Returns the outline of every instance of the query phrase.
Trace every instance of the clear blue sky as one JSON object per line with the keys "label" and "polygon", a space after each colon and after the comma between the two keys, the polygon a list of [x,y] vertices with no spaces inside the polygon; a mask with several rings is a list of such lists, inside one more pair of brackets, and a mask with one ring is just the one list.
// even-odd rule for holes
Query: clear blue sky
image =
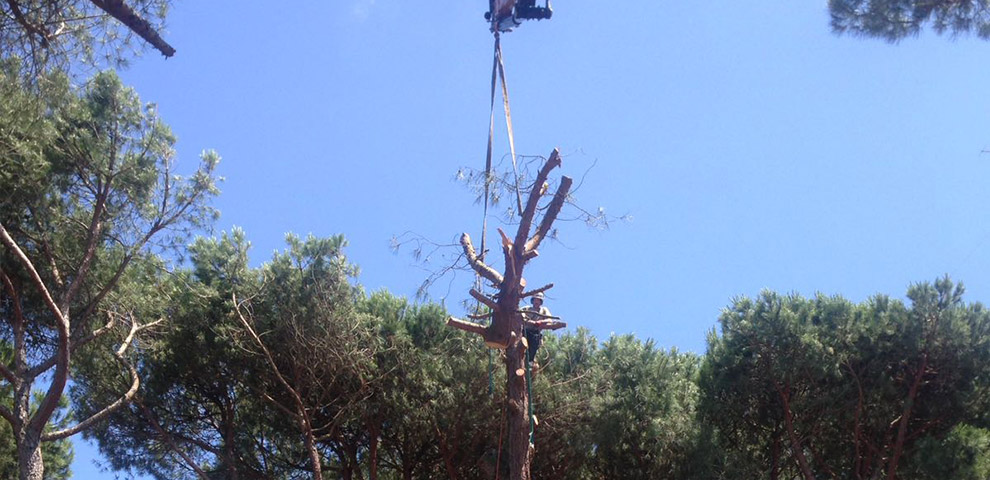
{"label": "clear blue sky", "polygon": [[[547,304],[573,327],[586,326],[601,339],[614,332],[654,338],[661,346],[704,353],[706,333],[733,296],[757,294],[763,287],[785,292],[840,294],[858,302],[878,292],[901,297],[909,284],[947,274],[968,285],[968,301],[990,301],[990,224],[986,221],[990,172],[990,94],[989,43],[967,38],[954,40],[927,33],[896,45],[831,35],[825,2],[599,2],[557,1],[552,21],[529,22],[503,39],[518,152],[545,155],[555,146],[565,154],[563,172],[577,177],[597,161],[578,197],[584,205],[635,218],[604,233],[575,224],[561,226],[562,244],[546,245],[527,271],[530,283],[556,282]],[[492,38],[482,17],[488,2],[407,2],[396,0],[346,0],[335,2],[176,2],[165,37],[179,52],[167,61],[149,51],[122,74],[146,101],[153,101],[178,136],[179,168],[191,170],[201,149],[214,148],[223,156],[219,232],[238,225],[247,231],[256,264],[284,246],[284,233],[343,234],[351,241],[346,254],[363,269],[359,282],[411,297],[427,273],[406,252],[390,253],[389,238],[410,230],[442,242],[452,242],[463,231],[480,234],[481,209],[452,178],[459,166],[483,167],[487,134]],[[432,292],[454,310],[467,293],[461,280]],[[80,448],[74,469],[79,479],[99,477],[89,466],[92,448]],[[497,117],[496,156],[508,151],[503,124]]]}

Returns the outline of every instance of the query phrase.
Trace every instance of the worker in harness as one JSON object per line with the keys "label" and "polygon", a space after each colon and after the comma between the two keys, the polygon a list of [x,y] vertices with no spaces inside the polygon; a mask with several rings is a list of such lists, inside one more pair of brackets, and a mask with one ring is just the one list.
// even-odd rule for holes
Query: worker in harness
{"label": "worker in harness", "polygon": [[541,345],[543,337],[542,329],[538,327],[552,317],[550,310],[544,305],[544,292],[538,292],[531,297],[531,305],[523,309],[524,321],[524,335],[528,343],[527,360],[531,365],[534,361],[538,350]]}
{"label": "worker in harness", "polygon": [[545,0],[544,6],[536,6],[536,0],[489,0],[490,6],[489,11],[485,13],[485,18],[492,23],[492,29],[501,32],[508,32],[522,24],[520,20],[533,19],[539,20],[546,19],[550,19],[552,15],[552,8],[550,4],[550,0]]}

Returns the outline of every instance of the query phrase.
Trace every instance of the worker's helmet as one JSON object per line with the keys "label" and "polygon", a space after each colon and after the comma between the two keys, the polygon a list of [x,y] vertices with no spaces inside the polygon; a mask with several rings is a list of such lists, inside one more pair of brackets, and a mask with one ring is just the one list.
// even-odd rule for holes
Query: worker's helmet
{"label": "worker's helmet", "polygon": [[541,301],[544,301],[545,297],[543,292],[538,292],[532,296],[531,301],[538,299]]}

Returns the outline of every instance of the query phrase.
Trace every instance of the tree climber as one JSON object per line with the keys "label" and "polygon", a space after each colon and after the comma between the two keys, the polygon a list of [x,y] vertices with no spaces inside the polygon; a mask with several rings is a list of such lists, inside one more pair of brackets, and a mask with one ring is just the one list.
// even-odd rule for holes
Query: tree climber
{"label": "tree climber", "polygon": [[527,360],[531,364],[535,361],[536,354],[542,342],[543,336],[540,324],[552,319],[552,315],[549,309],[543,305],[544,301],[544,292],[538,292],[531,297],[531,306],[524,307],[524,335],[528,343]]}

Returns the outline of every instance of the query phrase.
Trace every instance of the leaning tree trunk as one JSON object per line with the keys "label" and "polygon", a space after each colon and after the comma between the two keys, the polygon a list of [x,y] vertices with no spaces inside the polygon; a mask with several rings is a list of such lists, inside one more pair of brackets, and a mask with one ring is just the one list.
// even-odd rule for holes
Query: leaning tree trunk
{"label": "leaning tree trunk", "polygon": [[[508,432],[506,449],[510,480],[529,480],[533,448],[530,441],[529,395],[526,384],[526,356],[527,346],[523,332],[524,327],[554,331],[567,325],[555,318],[524,318],[520,306],[521,300],[551,288],[553,284],[526,291],[526,281],[523,276],[523,269],[528,262],[539,255],[537,248],[549,232],[568,195],[572,182],[571,178],[563,176],[553,197],[544,208],[538,208],[550,171],[561,164],[559,151],[555,149],[540,170],[534,182],[529,188],[526,205],[522,210],[515,237],[511,239],[499,228],[504,262],[504,272],[499,272],[484,263],[475,250],[468,234],[462,234],[461,243],[465,256],[474,271],[496,288],[497,294],[491,297],[472,289],[470,295],[489,308],[489,313],[470,318],[491,318],[488,326],[448,317],[447,325],[481,335],[487,346],[505,350],[505,362],[507,371],[506,412]],[[530,237],[539,210],[545,212]]]}

